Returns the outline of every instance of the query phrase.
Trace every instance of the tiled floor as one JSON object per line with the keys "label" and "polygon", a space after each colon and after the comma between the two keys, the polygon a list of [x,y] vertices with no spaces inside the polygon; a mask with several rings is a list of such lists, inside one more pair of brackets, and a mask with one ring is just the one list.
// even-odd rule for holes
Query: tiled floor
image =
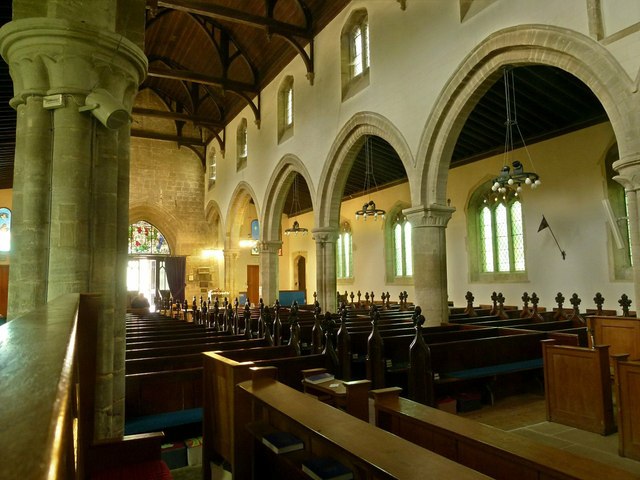
{"label": "tiled floor", "polygon": [[495,427],[522,435],[548,445],[569,451],[577,455],[583,456],[624,469],[640,476],[640,462],[618,456],[618,433],[604,436],[555,423],[546,421],[544,396],[527,394],[510,397],[498,402],[493,406],[484,406],[479,410],[466,413],[461,415]]}

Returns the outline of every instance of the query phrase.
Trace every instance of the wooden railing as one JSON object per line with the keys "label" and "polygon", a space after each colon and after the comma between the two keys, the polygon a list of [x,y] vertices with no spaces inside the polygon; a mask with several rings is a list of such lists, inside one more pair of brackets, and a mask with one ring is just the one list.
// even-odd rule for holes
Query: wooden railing
{"label": "wooden railing", "polygon": [[77,316],[80,296],[76,294],[65,295],[34,311],[0,326],[0,369],[3,380],[0,385],[0,448],[7,456],[0,469],[0,478],[17,479],[72,478],[74,474],[73,401]]}

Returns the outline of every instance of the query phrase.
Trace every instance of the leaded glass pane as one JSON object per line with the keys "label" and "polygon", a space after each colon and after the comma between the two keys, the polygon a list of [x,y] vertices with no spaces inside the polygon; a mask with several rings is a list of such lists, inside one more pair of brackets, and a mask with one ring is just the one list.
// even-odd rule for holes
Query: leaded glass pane
{"label": "leaded glass pane", "polygon": [[412,227],[410,222],[405,222],[404,227],[404,244],[406,272],[405,271],[406,276],[412,276],[413,272],[412,261]]}
{"label": "leaded glass pane", "polygon": [[344,277],[349,279],[352,275],[352,240],[350,232],[344,232],[344,240],[345,246],[344,244],[345,260],[344,264],[345,266]]}
{"label": "leaded glass pane", "polygon": [[169,255],[170,251],[169,247],[163,234],[154,226],[144,221],[141,221],[129,226],[129,254],[154,254]]}
{"label": "leaded glass pane", "polygon": [[285,123],[288,127],[293,124],[293,90],[289,85],[286,92],[286,98]]}
{"label": "leaded glass pane", "polygon": [[629,226],[629,220],[628,201],[627,196],[625,191],[624,198],[625,219],[625,223],[627,238],[627,253],[629,258],[630,266],[633,266],[633,259],[631,247],[631,234]]}
{"label": "leaded glass pane", "polygon": [[367,21],[363,26],[363,44],[364,46],[363,51],[364,55],[363,62],[363,70],[369,67],[370,62],[369,47],[369,27]]}
{"label": "leaded glass pane", "polygon": [[511,205],[511,225],[513,249],[514,267],[514,271],[525,271],[524,241],[523,240],[523,228],[521,202],[517,201]]}
{"label": "leaded glass pane", "polygon": [[507,207],[503,204],[499,204],[495,211],[496,235],[497,256],[498,262],[498,271],[503,272],[507,272],[510,270],[509,257],[509,237],[508,239],[509,232],[507,220]]}
{"label": "leaded glass pane", "polygon": [[394,228],[394,240],[395,274],[397,276],[403,276],[403,253],[402,249],[403,245],[402,238],[402,227],[400,224],[396,224]]}
{"label": "leaded glass pane", "polygon": [[11,245],[11,239],[10,235],[11,225],[11,211],[7,208],[0,208],[0,252],[6,252],[10,251]]}
{"label": "leaded glass pane", "polygon": [[480,231],[481,241],[481,256],[482,270],[485,272],[494,272],[493,236],[492,231],[492,217],[490,209],[488,207],[484,207],[481,212],[481,220]]}
{"label": "leaded glass pane", "polygon": [[355,26],[353,33],[353,59],[352,57],[353,73],[354,77],[362,74],[363,70],[363,62],[362,39],[362,31],[360,26]]}
{"label": "leaded glass pane", "polygon": [[338,239],[337,246],[337,278],[344,278],[344,264],[343,241],[343,235],[341,234]]}

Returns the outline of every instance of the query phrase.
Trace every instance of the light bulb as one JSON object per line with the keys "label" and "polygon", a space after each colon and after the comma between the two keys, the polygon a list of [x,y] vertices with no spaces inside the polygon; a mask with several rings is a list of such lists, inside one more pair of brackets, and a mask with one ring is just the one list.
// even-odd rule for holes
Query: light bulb
{"label": "light bulb", "polygon": [[510,185],[513,185],[514,183],[514,182],[513,178],[509,178],[507,183]]}
{"label": "light bulb", "polygon": [[534,183],[538,186],[541,185],[541,181],[540,179],[536,179]]}
{"label": "light bulb", "polygon": [[530,183],[532,183],[530,178],[528,176],[525,180],[525,184],[530,185],[532,184]]}
{"label": "light bulb", "polygon": [[522,188],[521,185],[518,185],[516,189],[516,192],[519,192],[517,193],[521,192]]}

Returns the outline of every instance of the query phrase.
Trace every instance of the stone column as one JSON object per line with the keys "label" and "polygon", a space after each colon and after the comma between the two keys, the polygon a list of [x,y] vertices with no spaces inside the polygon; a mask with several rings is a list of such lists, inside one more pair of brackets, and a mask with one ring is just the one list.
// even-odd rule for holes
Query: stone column
{"label": "stone column", "polygon": [[338,236],[338,228],[330,227],[318,228],[312,230],[313,237],[316,243],[316,290],[321,308],[326,311],[333,312],[337,312],[337,288],[336,265],[336,243]]}
{"label": "stone column", "polygon": [[14,165],[11,269],[10,267],[8,318],[18,317],[36,307],[46,303],[49,248],[49,239],[50,189],[51,175],[52,113],[42,107],[42,89],[37,88],[28,88],[22,98],[16,98],[17,103],[16,146]]}
{"label": "stone column", "polygon": [[282,246],[282,241],[262,241],[260,244],[260,282],[262,290],[261,294],[265,305],[272,305],[278,297],[279,291],[279,259],[278,252]]}
{"label": "stone column", "polygon": [[[624,157],[614,163],[613,168],[620,173],[613,178],[625,188],[627,199],[627,204],[629,219],[630,245],[632,258],[636,259],[640,259],[640,169],[640,153]],[[640,302],[640,263],[636,260],[633,265],[634,299],[636,303]]]}
{"label": "stone column", "polygon": [[438,325],[442,322],[448,320],[448,303],[446,257],[446,226],[456,208],[433,204],[429,207],[415,207],[403,210],[412,227],[412,249],[414,289],[415,295],[414,304],[421,306],[427,325]]}
{"label": "stone column", "polygon": [[[43,248],[37,249],[43,271],[38,282],[47,294],[34,298],[34,302],[46,302],[64,293],[85,292],[100,294],[101,302],[97,351],[96,434],[98,438],[112,437],[122,432],[124,396],[124,341],[114,341],[118,335],[124,336],[124,304],[118,305],[125,297],[116,293],[126,274],[126,265],[120,260],[127,243],[122,241],[123,224],[119,219],[128,209],[128,155],[120,162],[121,148],[128,148],[129,128],[121,128],[128,120],[135,93],[146,73],[147,61],[140,47],[115,31],[123,27],[129,34],[144,27],[144,2],[134,0],[121,7],[116,0],[73,3],[50,0],[45,11],[42,3],[14,1],[14,20],[0,29],[0,51],[9,65],[16,95],[11,104],[19,105],[34,91],[33,84],[42,92],[49,124],[45,126],[44,115],[33,108],[25,128],[17,130],[16,158],[24,157],[30,168],[36,170],[45,164],[49,173],[37,190],[31,180],[19,175],[14,184],[15,190],[32,192],[31,204],[39,206],[18,214],[13,233],[19,238],[31,234],[28,216],[37,210],[48,211],[38,233],[39,237],[48,247],[46,259]],[[23,135],[39,125],[52,133],[38,146],[37,141],[32,144]],[[20,273],[32,268],[31,259],[19,253],[12,261],[12,269]],[[23,285],[17,280],[10,300],[14,306],[25,302],[15,292]],[[129,14],[128,19],[137,18],[140,22],[116,22],[118,14]]]}
{"label": "stone column", "polygon": [[228,248],[224,250],[224,261],[225,283],[225,290],[229,292],[230,299],[229,300],[231,303],[238,295],[238,291],[236,287],[236,264],[239,253],[237,249]]}

